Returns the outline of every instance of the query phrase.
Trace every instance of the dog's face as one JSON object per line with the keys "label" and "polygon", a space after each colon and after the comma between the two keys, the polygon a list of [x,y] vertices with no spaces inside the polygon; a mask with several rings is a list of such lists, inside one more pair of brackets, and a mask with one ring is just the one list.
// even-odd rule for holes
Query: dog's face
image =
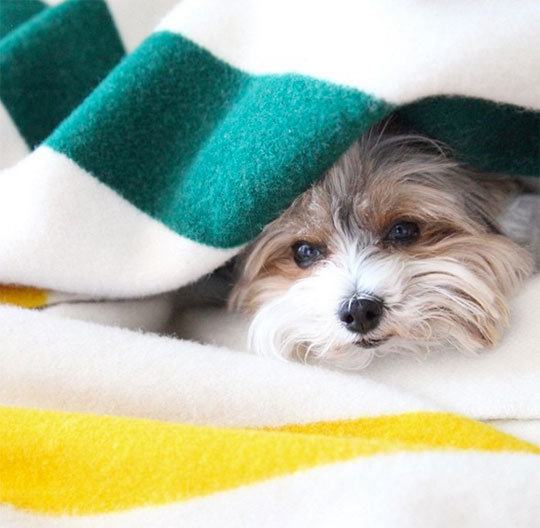
{"label": "dog's face", "polygon": [[533,269],[526,252],[498,231],[496,219],[503,198],[508,190],[503,182],[480,182],[427,143],[420,146],[418,138],[367,138],[354,145],[319,182],[301,196],[276,220],[267,226],[261,235],[246,251],[240,279],[231,297],[231,306],[255,313],[249,336],[249,347],[256,352],[336,364],[343,368],[362,368],[373,356],[389,352],[422,351],[434,346],[451,344],[467,352],[495,344],[508,317],[506,298]]}

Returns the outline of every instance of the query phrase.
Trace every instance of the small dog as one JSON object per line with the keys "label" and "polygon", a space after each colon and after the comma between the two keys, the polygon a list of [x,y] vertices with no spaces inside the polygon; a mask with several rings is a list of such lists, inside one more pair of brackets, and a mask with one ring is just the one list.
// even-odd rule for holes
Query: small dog
{"label": "small dog", "polygon": [[519,191],[519,185],[507,178],[478,174],[450,158],[438,143],[420,136],[368,133],[345,153],[321,180],[304,193],[251,244],[240,259],[240,276],[229,299],[229,307],[254,314],[248,337],[248,348],[255,352],[352,369],[364,368],[373,357],[391,352],[419,353],[442,346],[451,345],[467,353],[495,345],[508,321],[507,298],[534,269],[533,262],[528,252],[502,233],[498,220],[508,199]]}

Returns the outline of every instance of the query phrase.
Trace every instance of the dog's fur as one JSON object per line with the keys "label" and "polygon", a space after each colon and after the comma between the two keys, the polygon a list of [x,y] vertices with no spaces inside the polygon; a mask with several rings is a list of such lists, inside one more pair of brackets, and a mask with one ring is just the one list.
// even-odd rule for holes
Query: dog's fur
{"label": "dog's fur", "polygon": [[[254,314],[248,338],[250,349],[256,352],[335,365],[341,368],[362,368],[375,356],[391,352],[422,352],[443,345],[452,345],[465,352],[473,352],[495,345],[508,321],[508,297],[533,270],[532,260],[525,250],[502,233],[498,221],[506,200],[518,191],[518,185],[509,179],[477,174],[455,161],[436,143],[423,137],[370,133],[353,145],[319,181],[304,193],[249,246],[240,260],[240,277],[229,299],[230,307]],[[338,316],[339,308],[355,299],[381,299],[383,310],[378,326],[366,332],[351,332]],[[320,258],[309,266],[301,267],[295,262],[294,251],[300,241],[306,241],[320,249]],[[388,239],[391,228],[402,221],[415,223],[419,231],[416,239],[405,243]]]}

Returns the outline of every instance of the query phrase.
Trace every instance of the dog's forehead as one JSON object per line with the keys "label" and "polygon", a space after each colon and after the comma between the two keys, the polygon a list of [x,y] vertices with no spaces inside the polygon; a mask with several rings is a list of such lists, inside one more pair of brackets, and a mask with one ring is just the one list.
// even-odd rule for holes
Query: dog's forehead
{"label": "dog's forehead", "polygon": [[449,232],[459,230],[468,231],[478,221],[478,211],[485,213],[484,201],[479,198],[479,188],[470,175],[457,164],[440,156],[411,151],[378,153],[358,147],[349,151],[328,171],[324,177],[294,203],[286,215],[292,222],[290,226],[299,236],[324,241],[337,234],[345,234],[356,238],[370,236],[372,242],[384,236],[397,221],[412,221],[424,226],[429,225],[431,231]]}
{"label": "dog's forehead", "polygon": [[[398,217],[407,217],[418,211],[422,200],[424,208],[427,204],[428,199],[425,195],[421,200],[416,199],[418,195],[411,191],[413,179],[405,180],[391,171],[384,174],[380,174],[345,171],[327,175],[326,179],[312,194],[310,202],[310,212],[314,221],[331,223],[336,230],[360,237],[369,234],[376,235],[390,222]],[[421,178],[416,178],[415,187],[422,187]]]}
{"label": "dog's forehead", "polygon": [[325,185],[314,188],[301,199],[294,204],[290,211],[292,222],[291,228],[299,237],[327,244],[333,239],[340,238],[363,240],[367,243],[372,241],[378,229],[377,220],[371,212],[371,197],[357,189],[353,192],[344,192],[344,188],[335,188]]}

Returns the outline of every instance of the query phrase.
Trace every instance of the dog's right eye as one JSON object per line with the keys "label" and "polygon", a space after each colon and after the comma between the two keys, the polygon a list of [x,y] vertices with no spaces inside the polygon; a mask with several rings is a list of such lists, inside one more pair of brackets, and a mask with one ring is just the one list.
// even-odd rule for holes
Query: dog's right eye
{"label": "dog's right eye", "polygon": [[305,241],[301,241],[296,243],[292,246],[294,257],[295,262],[299,267],[304,268],[311,266],[314,263],[321,258],[324,254],[323,248],[320,247]]}

